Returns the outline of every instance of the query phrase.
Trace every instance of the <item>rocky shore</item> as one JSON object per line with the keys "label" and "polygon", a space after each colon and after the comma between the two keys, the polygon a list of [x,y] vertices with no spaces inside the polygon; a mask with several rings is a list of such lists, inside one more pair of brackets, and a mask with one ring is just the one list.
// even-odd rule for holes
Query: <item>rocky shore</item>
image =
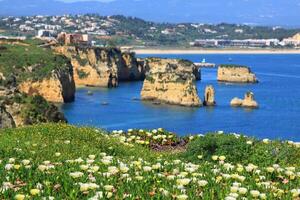
{"label": "rocky shore", "polygon": [[202,104],[200,99],[197,93],[197,89],[194,83],[196,79],[194,74],[195,68],[193,63],[187,61],[172,59],[149,58],[145,61],[149,68],[149,72],[147,72],[146,76],[141,93],[142,100],[148,100],[162,102],[170,104],[174,104],[184,106],[201,106]]}

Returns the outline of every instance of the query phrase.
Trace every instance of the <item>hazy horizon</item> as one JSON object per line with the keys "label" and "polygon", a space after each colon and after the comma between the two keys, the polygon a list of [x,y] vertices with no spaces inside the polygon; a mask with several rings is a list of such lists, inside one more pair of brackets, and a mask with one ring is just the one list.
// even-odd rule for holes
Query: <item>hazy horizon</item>
{"label": "hazy horizon", "polygon": [[149,21],[158,22],[183,23],[184,22],[210,23],[214,24],[223,23],[245,24],[256,25],[294,27],[300,27],[300,23],[298,19],[300,16],[300,0],[289,0],[287,1],[277,0],[219,0],[218,2],[206,0],[200,2],[197,0],[156,0],[152,1],[142,0],[24,0],[0,0],[0,16],[17,16],[40,15],[86,14],[93,13],[105,16],[108,15],[120,15],[136,17]]}

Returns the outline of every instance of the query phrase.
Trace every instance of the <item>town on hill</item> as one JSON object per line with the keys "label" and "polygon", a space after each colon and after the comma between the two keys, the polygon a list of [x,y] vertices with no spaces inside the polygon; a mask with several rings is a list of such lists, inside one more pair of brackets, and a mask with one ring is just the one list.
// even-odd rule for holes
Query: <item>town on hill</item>
{"label": "town on hill", "polygon": [[88,14],[84,15],[41,16],[5,17],[0,17],[0,37],[16,37],[21,38],[37,36],[41,38],[54,38],[61,32],[81,34],[86,34],[92,44],[100,46],[113,46],[146,47],[158,48],[161,47],[183,47],[187,48],[194,47],[217,48],[231,47],[266,48],[297,48],[300,46],[299,29],[288,29],[277,26],[271,27],[265,26],[253,26],[237,24],[228,24],[224,23],[216,24],[188,23],[158,23],[146,21],[135,17],[127,17],[119,15],[113,16],[102,16],[94,14]]}

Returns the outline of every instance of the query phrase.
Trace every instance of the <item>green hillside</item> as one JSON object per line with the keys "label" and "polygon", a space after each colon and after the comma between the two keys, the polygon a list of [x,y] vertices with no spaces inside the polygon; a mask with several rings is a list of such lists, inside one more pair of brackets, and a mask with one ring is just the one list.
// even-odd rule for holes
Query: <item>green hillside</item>
{"label": "green hillside", "polygon": [[17,77],[17,81],[21,82],[30,79],[35,80],[39,80],[44,78],[50,75],[53,70],[69,70],[69,62],[67,58],[61,55],[54,54],[52,50],[48,48],[43,48],[39,46],[43,43],[38,40],[14,41],[12,40],[0,40],[0,71],[5,77],[9,77],[10,75],[14,75]]}
{"label": "green hillside", "polygon": [[[239,135],[218,133],[182,138],[161,129],[145,131],[141,130],[115,131],[111,133],[102,130],[91,128],[79,128],[63,124],[46,124],[22,128],[0,130],[0,199],[103,199],[229,199],[286,199],[299,198],[300,173],[300,152],[299,143],[273,141],[265,140],[261,141]],[[179,145],[188,141],[187,147]]]}

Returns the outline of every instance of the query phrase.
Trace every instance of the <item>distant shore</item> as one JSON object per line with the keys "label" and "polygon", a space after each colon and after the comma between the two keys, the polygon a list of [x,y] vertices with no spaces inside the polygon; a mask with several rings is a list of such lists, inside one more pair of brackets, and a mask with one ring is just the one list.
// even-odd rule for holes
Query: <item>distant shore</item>
{"label": "distant shore", "polygon": [[137,54],[300,54],[300,49],[296,50],[297,49],[133,49],[134,50],[131,50]]}

